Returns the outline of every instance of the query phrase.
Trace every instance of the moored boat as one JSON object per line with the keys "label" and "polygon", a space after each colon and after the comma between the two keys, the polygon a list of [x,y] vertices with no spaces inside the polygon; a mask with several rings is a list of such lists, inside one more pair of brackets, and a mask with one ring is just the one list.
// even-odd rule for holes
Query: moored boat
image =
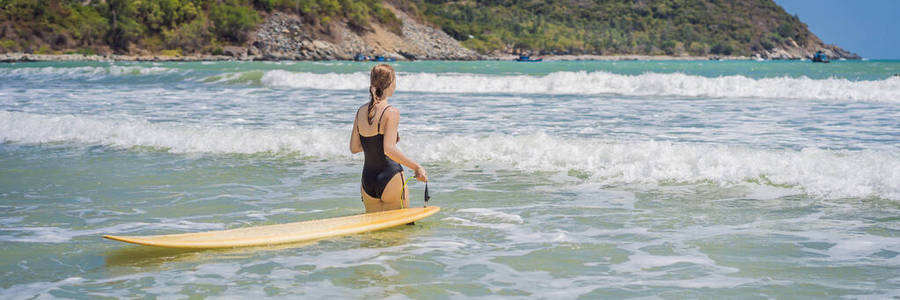
{"label": "moored boat", "polygon": [[362,62],[363,61],[387,62],[392,62],[396,61],[396,58],[391,57],[379,56],[370,56],[359,53],[354,56],[353,60]]}
{"label": "moored boat", "polygon": [[812,62],[827,63],[829,63],[830,62],[828,56],[824,53],[822,51],[818,51],[813,55],[812,60]]}
{"label": "moored boat", "polygon": [[532,58],[529,56],[522,55],[518,57],[520,58],[516,58],[515,61],[524,62],[541,62],[542,60],[542,58]]}

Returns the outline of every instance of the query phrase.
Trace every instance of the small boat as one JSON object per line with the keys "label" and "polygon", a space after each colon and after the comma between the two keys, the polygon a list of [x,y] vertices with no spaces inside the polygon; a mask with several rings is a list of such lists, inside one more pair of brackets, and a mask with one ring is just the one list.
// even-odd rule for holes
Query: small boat
{"label": "small boat", "polygon": [[369,56],[359,53],[355,55],[354,60],[357,61],[369,61],[371,58]]}
{"label": "small boat", "polygon": [[370,56],[359,53],[354,56],[353,60],[356,61],[362,62],[366,61],[385,62],[392,62],[396,61],[396,59],[392,57],[376,56]]}
{"label": "small boat", "polygon": [[824,53],[821,51],[817,51],[814,55],[812,59],[812,62],[817,63],[815,62],[824,63],[828,63],[830,62],[828,56]]}
{"label": "small boat", "polygon": [[370,61],[385,62],[393,62],[397,59],[391,57],[377,56],[376,56]]}
{"label": "small boat", "polygon": [[520,58],[515,59],[515,61],[524,62],[541,62],[542,60],[542,58],[532,58],[529,56],[522,55],[518,57]]}

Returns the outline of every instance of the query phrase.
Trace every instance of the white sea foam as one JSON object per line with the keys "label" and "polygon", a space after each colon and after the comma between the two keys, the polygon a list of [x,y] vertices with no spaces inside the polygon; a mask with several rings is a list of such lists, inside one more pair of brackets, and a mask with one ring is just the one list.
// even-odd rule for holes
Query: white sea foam
{"label": "white sea foam", "polygon": [[[0,112],[0,141],[10,141],[28,143],[44,143],[70,141],[88,144],[99,144],[127,148],[140,146],[164,149],[173,153],[248,153],[271,152],[297,152],[303,155],[329,157],[341,152],[346,152],[345,142],[337,143],[338,137],[336,131],[309,129],[287,130],[257,130],[221,127],[202,127],[155,124],[140,120],[105,120],[68,115],[52,116],[13,112]],[[339,139],[346,139],[345,132]]]}
{"label": "white sea foam", "polygon": [[[648,73],[637,75],[624,75],[601,71],[580,71],[576,72],[554,72],[543,76],[520,75],[496,75],[461,73],[399,73],[398,90],[418,92],[461,93],[548,94],[574,94],[579,95],[602,94],[614,94],[632,96],[670,96],[693,97],[850,100],[900,102],[900,77],[891,77],[881,80],[855,81],[839,78],[819,79],[786,77],[754,78],[739,75],[708,77],[678,73]],[[111,65],[107,66],[0,68],[0,77],[16,77],[39,76],[58,78],[99,78],[111,76],[167,74],[187,71],[178,68]],[[304,88],[334,90],[367,90],[368,74],[361,72],[348,74],[296,72],[281,70],[271,70],[265,72],[261,80],[262,85],[273,87]],[[210,82],[234,82],[233,78],[240,78],[244,72],[222,74]]]}
{"label": "white sea foam", "polygon": [[159,67],[127,66],[110,65],[102,67],[91,66],[75,67],[43,67],[21,68],[0,69],[0,76],[4,77],[43,76],[47,76],[57,78],[97,78],[105,76],[140,75],[166,74],[178,72],[178,69]]}
{"label": "white sea foam", "polygon": [[699,265],[716,266],[715,262],[707,257],[679,256],[658,256],[643,254],[630,255],[626,262],[612,266],[612,269],[619,272],[630,272],[628,273],[638,272],[649,269],[667,266],[679,263],[697,264]]}
{"label": "white sea foam", "polygon": [[[472,163],[484,166],[525,171],[557,171],[565,174],[576,170],[580,177],[604,184],[656,183],[665,182],[708,182],[723,185],[753,183],[800,188],[808,194],[829,198],[877,196],[890,199],[900,199],[900,154],[889,151],[841,151],[812,148],[798,150],[777,150],[703,144],[685,144],[652,141],[626,142],[574,137],[566,138],[543,134],[521,135],[482,135],[421,136],[407,133],[401,146],[424,162]],[[285,152],[316,157],[347,159],[352,157],[346,147],[348,130],[296,128],[292,129],[251,129],[236,127],[209,127],[152,123],[140,120],[111,120],[69,115],[53,116],[0,111],[0,141],[24,143],[74,142],[128,148],[138,146],[162,149],[174,153],[240,153]]]}
{"label": "white sea foam", "polygon": [[[556,72],[543,76],[504,76],[473,74],[433,73],[407,73],[398,75],[398,90],[405,91],[449,93],[574,94],[614,94],[634,96],[670,96],[732,98],[813,99],[844,100],[900,101],[900,78],[894,77],[882,80],[866,81],[852,81],[845,79],[819,79],[782,77],[754,79],[738,75],[733,76],[707,77],[676,73],[672,74],[648,73],[637,75],[620,75],[602,71],[592,72]],[[300,88],[350,90],[366,90],[369,76],[365,73],[335,74],[298,73],[280,70],[273,70],[265,73],[261,81],[265,86]]]}
{"label": "white sea foam", "polygon": [[183,220],[175,222],[145,223],[134,223],[120,224],[104,228],[84,229],[80,230],[68,228],[48,226],[40,227],[13,227],[5,228],[0,231],[0,241],[7,242],[48,243],[60,243],[67,242],[76,237],[85,236],[91,236],[103,234],[114,234],[126,232],[133,232],[137,230],[155,229],[198,230],[220,230],[224,228],[224,224],[198,223]]}
{"label": "white sea foam", "polygon": [[462,213],[473,214],[481,218],[490,221],[498,221],[504,223],[524,224],[524,220],[518,215],[505,213],[500,211],[484,208],[468,208],[456,211]]}
{"label": "white sea foam", "polygon": [[875,195],[900,200],[900,158],[896,153],[871,151],[833,151],[814,148],[807,148],[800,151],[784,150],[765,150],[698,144],[678,144],[667,142],[612,142],[575,138],[565,139],[538,134],[526,136],[490,136],[486,137],[456,136],[424,139],[410,143],[416,145],[431,145],[412,151],[427,160],[456,162],[461,161],[491,162],[524,170],[580,170],[590,174],[590,180],[610,184],[672,182],[696,182],[709,181],[721,184],[730,184],[751,181],[766,184],[800,186],[808,193],[830,198],[857,197]]}
{"label": "white sea foam", "polygon": [[0,294],[1,294],[10,299],[50,299],[59,297],[49,293],[49,291],[69,286],[77,285],[85,282],[85,279],[80,277],[70,277],[65,279],[53,282],[34,282],[14,285],[7,287],[0,287]]}

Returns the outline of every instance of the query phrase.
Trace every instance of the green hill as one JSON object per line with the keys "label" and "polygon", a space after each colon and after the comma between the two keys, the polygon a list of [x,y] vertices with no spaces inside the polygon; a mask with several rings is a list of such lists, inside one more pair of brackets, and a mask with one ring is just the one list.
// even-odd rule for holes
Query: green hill
{"label": "green hill", "polygon": [[583,54],[702,55],[757,55],[770,58],[798,58],[808,56],[817,50],[825,50],[834,57],[859,58],[835,46],[823,44],[796,15],[792,16],[771,0],[631,0],[627,1],[587,0],[487,0],[483,1],[411,0],[239,0],[49,0],[0,0],[0,52],[68,53],[197,54],[219,54],[226,45],[245,45],[256,28],[273,10],[299,16],[305,24],[301,30],[315,33],[308,36],[328,36],[329,24],[341,23],[358,32],[371,31],[373,23],[399,34],[402,22],[384,3],[442,29],[464,46],[484,54]]}
{"label": "green hill", "polygon": [[819,46],[821,42],[796,15],[792,16],[771,0],[644,0],[624,1],[550,0],[544,1],[510,0],[466,1],[418,0],[427,19],[470,48],[482,52],[515,52],[674,55],[684,54],[699,55],[749,55],[778,47],[789,48]]}

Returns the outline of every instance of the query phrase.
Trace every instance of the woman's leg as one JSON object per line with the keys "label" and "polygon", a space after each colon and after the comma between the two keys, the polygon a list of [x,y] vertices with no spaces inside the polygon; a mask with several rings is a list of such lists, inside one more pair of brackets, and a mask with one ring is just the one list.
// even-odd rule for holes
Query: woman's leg
{"label": "woman's leg", "polygon": [[404,178],[402,172],[397,172],[392,178],[386,186],[382,195],[381,204],[382,202],[382,210],[391,210],[409,207],[408,190],[403,186],[404,182]]}
{"label": "woman's leg", "polygon": [[384,210],[383,207],[383,203],[380,199],[369,196],[361,186],[360,190],[362,201],[364,205],[366,213],[375,212]]}

